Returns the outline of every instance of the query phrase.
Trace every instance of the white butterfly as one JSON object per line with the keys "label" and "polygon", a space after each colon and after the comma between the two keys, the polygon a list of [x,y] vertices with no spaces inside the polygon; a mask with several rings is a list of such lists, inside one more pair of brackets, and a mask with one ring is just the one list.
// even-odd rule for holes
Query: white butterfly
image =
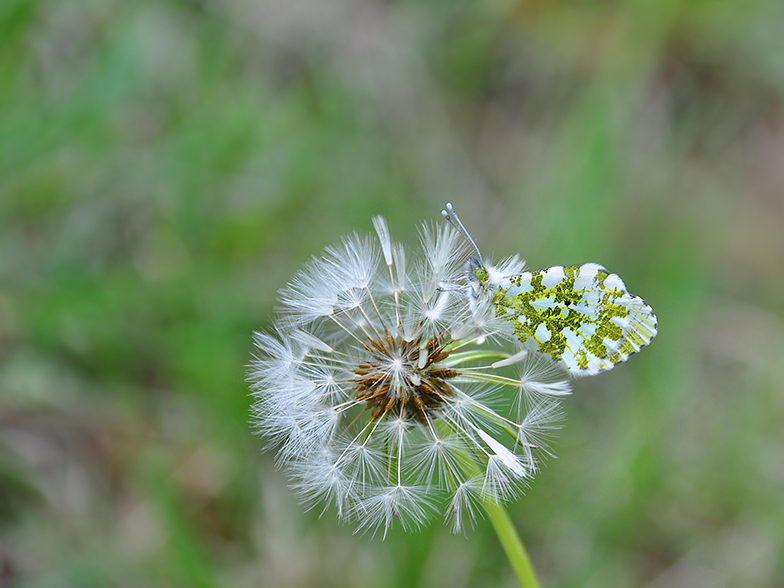
{"label": "white butterfly", "polygon": [[447,203],[443,215],[470,244],[477,255],[464,264],[471,308],[476,312],[491,305],[496,318],[509,321],[521,342],[561,362],[573,375],[593,375],[612,368],[648,344],[657,333],[657,319],[652,310],[642,299],[629,293],[620,277],[607,271],[603,266],[593,263],[576,266],[555,266],[544,270],[509,273],[485,263],[476,244],[460,220],[451,204]]}

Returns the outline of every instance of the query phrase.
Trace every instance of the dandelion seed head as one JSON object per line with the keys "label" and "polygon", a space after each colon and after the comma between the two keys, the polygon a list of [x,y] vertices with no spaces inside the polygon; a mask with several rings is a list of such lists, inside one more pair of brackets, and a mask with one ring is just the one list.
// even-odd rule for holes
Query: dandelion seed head
{"label": "dandelion seed head", "polygon": [[[290,478],[293,489],[309,507],[334,508],[339,518],[356,524],[358,530],[386,534],[394,524],[411,530],[429,521],[440,508],[450,529],[458,533],[474,522],[482,501],[507,501],[520,495],[536,468],[536,452],[551,425],[560,384],[546,372],[546,379],[510,341],[510,327],[497,321],[489,310],[474,309],[466,293],[465,264],[474,251],[454,228],[446,224],[421,228],[421,253],[412,255],[392,239],[384,218],[373,218],[376,240],[354,234],[310,260],[282,291],[273,333],[255,333],[256,354],[247,374],[255,401],[251,413],[259,431],[277,451],[276,462]],[[465,351],[488,345],[508,347],[497,367],[466,359]],[[511,258],[499,271],[523,268],[518,258]],[[497,375],[499,371],[524,375],[523,379]]]}

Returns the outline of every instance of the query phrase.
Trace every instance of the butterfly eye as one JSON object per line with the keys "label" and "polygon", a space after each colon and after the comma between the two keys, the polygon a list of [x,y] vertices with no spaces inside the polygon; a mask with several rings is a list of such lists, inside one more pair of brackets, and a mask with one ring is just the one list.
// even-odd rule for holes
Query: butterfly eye
{"label": "butterfly eye", "polygon": [[480,283],[484,283],[486,281],[488,277],[488,273],[484,268],[480,267],[480,268],[476,269],[474,274],[477,279],[478,279]]}

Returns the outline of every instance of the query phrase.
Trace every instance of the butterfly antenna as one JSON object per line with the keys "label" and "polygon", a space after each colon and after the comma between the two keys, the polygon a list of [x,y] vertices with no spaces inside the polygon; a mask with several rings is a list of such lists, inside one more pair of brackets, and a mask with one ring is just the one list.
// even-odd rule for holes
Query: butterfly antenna
{"label": "butterfly antenna", "polygon": [[448,202],[446,205],[446,209],[441,211],[441,212],[444,217],[461,235],[472,246],[476,253],[479,260],[482,260],[481,252],[473,239],[459,218],[452,204]]}

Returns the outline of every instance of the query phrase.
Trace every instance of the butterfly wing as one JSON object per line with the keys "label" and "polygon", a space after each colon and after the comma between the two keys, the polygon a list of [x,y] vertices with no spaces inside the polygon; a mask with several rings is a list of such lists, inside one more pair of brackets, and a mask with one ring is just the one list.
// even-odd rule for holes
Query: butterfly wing
{"label": "butterfly wing", "polygon": [[640,298],[629,294],[622,280],[598,264],[589,263],[579,266],[558,266],[535,272],[525,272],[509,278],[511,285],[499,287],[493,297],[497,316],[511,322],[519,339],[524,343],[531,342],[539,351],[563,362],[570,372],[576,375],[592,375],[610,369],[647,345],[657,333],[657,320],[651,308]]}

